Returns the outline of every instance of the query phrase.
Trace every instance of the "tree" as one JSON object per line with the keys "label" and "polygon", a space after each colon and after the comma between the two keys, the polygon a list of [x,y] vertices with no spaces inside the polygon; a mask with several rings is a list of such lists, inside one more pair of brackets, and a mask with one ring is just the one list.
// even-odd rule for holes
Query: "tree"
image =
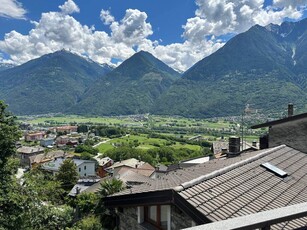
{"label": "tree", "polygon": [[14,181],[11,176],[16,173],[17,167],[16,161],[12,160],[11,157],[15,152],[15,145],[16,141],[18,141],[20,133],[16,124],[16,118],[10,113],[6,110],[7,106],[0,100],[0,229],[6,229],[12,227],[12,220],[15,223],[19,222],[18,213],[22,209],[20,209],[17,204],[23,198],[19,197],[17,199],[11,191],[18,191],[18,184],[15,179]]}
{"label": "tree", "polygon": [[98,195],[95,193],[91,193],[85,192],[78,195],[77,196],[75,200],[75,204],[79,209],[81,216],[84,216],[93,213],[99,199]]}
{"label": "tree", "polygon": [[98,217],[92,215],[86,216],[88,217],[83,218],[75,224],[73,228],[69,228],[69,230],[99,230],[103,229],[103,228],[100,222]]}
{"label": "tree", "polygon": [[120,191],[124,189],[124,185],[122,181],[114,178],[111,178],[113,179],[103,181],[101,184],[101,186],[99,192],[100,196],[103,198],[107,196],[111,195]]}
{"label": "tree", "polygon": [[2,177],[7,175],[7,173],[3,172],[5,164],[7,163],[8,158],[14,154],[15,152],[15,145],[16,141],[18,141],[20,134],[18,130],[18,128],[16,124],[16,117],[15,117],[5,109],[8,107],[1,100],[0,102],[0,179],[4,179]]}
{"label": "tree", "polygon": [[101,215],[100,216],[101,224],[107,229],[113,229],[117,226],[116,225],[117,216],[114,209],[110,208],[111,209],[106,209],[104,205],[104,198],[107,196],[111,195],[120,191],[124,189],[124,185],[122,181],[114,178],[111,178],[113,179],[103,181],[101,184],[101,187],[99,191],[100,199],[99,201],[96,209],[96,213]]}
{"label": "tree", "polygon": [[61,182],[61,187],[67,191],[71,190],[76,183],[77,183],[79,175],[78,176],[77,168],[75,164],[72,159],[68,159],[64,160],[62,165],[60,166],[59,171],[56,176],[56,179]]}
{"label": "tree", "polygon": [[0,101],[0,229],[23,229],[27,230],[40,229],[65,229],[65,227],[71,226],[73,217],[73,208],[66,206],[51,205],[58,199],[59,186],[57,182],[46,180],[41,173],[33,171],[26,177],[19,181],[14,175],[17,171],[18,163],[13,157],[15,150],[15,142],[18,140],[19,132],[15,122],[15,117],[6,111],[6,105]]}

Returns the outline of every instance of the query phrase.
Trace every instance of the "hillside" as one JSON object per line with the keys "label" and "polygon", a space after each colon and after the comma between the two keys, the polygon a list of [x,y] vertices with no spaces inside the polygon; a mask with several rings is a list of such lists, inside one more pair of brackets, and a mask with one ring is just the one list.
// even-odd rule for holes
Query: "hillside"
{"label": "hillside", "polygon": [[144,113],[149,112],[158,97],[170,87],[173,82],[181,76],[175,71],[149,53],[142,51],[135,54],[124,62],[118,67],[103,78],[99,79],[85,94],[79,104],[78,104],[69,111],[70,113],[85,114],[108,115],[120,115]]}
{"label": "hillside", "polygon": [[81,96],[89,86],[96,80],[112,70],[110,67],[106,66],[103,67],[96,63],[85,59],[67,51],[63,50],[57,52],[45,55],[37,59],[32,60],[22,65],[11,68],[0,72],[0,98],[10,105],[10,110],[16,114],[37,114],[55,112],[63,112],[68,108],[79,102]]}
{"label": "hillside", "polygon": [[253,108],[262,109],[267,112],[279,110],[290,101],[304,109],[306,102],[306,85],[307,61],[306,57],[307,43],[307,19],[297,22],[285,22],[281,26],[275,25],[271,25],[264,27],[257,25],[246,32],[238,35],[233,38],[220,49],[216,52],[197,63],[194,66],[184,73],[183,77],[173,84],[171,88],[157,100],[152,112],[159,114],[174,114],[186,116],[201,117],[219,116],[238,115],[242,113],[246,104],[250,104]]}

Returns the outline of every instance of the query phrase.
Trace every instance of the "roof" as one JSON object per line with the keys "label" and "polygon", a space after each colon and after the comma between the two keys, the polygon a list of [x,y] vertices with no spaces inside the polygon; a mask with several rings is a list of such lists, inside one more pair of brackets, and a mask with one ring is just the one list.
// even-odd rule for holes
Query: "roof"
{"label": "roof", "polygon": [[[234,165],[228,170],[221,171],[215,175],[211,174],[194,183],[184,185],[178,195],[180,195],[200,212],[212,221],[217,221],[240,216],[246,215],[299,203],[303,201],[307,201],[307,174],[304,172],[307,165],[307,155],[294,149],[283,145],[266,151],[257,155],[256,156],[238,164]],[[268,162],[287,172],[289,176],[285,178],[279,177],[259,165]]]}
{"label": "roof", "polygon": [[180,163],[191,164],[199,164],[207,162],[211,159],[210,158],[209,156],[205,156],[203,157],[199,157],[183,161]]}
{"label": "roof", "polygon": [[121,180],[126,183],[143,183],[153,180],[147,176],[145,176],[134,171],[130,170],[124,170],[124,168],[122,168],[118,173],[116,177],[116,178]]}
{"label": "roof", "polygon": [[215,170],[228,166],[232,164],[248,158],[256,154],[256,151],[251,153],[245,153],[240,156],[232,158],[226,160],[222,159],[215,159],[208,162],[202,164],[198,164],[187,168],[179,169],[165,173],[154,181],[150,183],[144,184],[129,190],[125,190],[121,192],[113,195],[116,196],[125,194],[138,193],[149,192],[153,191],[169,189],[173,189],[174,188],[182,183],[189,181],[198,177],[212,172]]}
{"label": "roof", "polygon": [[277,120],[264,123],[252,126],[250,127],[253,129],[255,129],[265,127],[273,126],[279,124],[280,124],[291,121],[302,119],[307,117],[307,113],[305,113],[297,115],[284,118]]}
{"label": "roof", "polygon": [[44,151],[44,148],[39,146],[33,147],[26,146],[22,146],[22,147],[17,149],[17,152],[20,153],[29,154],[34,153],[38,153]]}
{"label": "roof", "polygon": [[40,136],[45,134],[42,132],[37,132],[35,133],[27,133],[24,135],[29,136],[35,136],[40,135]]}
{"label": "roof", "polygon": [[[307,176],[306,172],[307,162],[307,155],[299,151],[284,145],[282,145],[274,148],[252,152],[242,156],[223,160],[215,160],[186,169],[178,170],[167,175],[153,182],[148,182],[142,185],[121,192],[114,195],[110,200],[115,200],[119,195],[126,199],[129,193],[135,198],[139,195],[145,197],[145,194],[157,194],[163,190],[170,195],[168,191],[172,191],[175,198],[180,200],[179,204],[185,203],[185,207],[192,207],[194,213],[207,219],[212,222],[255,213],[262,211],[283,207],[307,201]],[[284,178],[280,177],[260,165],[269,162],[289,174]],[[300,220],[295,220],[288,223],[283,223],[283,226],[276,225],[277,230],[283,227],[286,229],[292,229],[288,225]],[[175,197],[179,194],[179,198]]]}
{"label": "roof", "polygon": [[74,186],[69,193],[70,196],[75,196],[83,192],[87,191],[87,189],[88,189],[94,185],[97,184],[100,186],[100,183],[101,179],[99,178],[94,179],[96,178],[90,179],[92,178],[89,178],[85,179],[79,179],[78,182]]}
{"label": "roof", "polygon": [[62,157],[66,155],[67,155],[64,151],[60,150],[56,151],[53,151],[36,155],[29,157],[31,165],[33,163],[41,163],[47,161],[53,160],[53,159],[58,157]]}
{"label": "roof", "polygon": [[[43,164],[42,167],[43,169],[51,171],[58,171],[60,167],[66,159],[67,158],[61,157],[57,158],[52,161],[50,161],[48,162]],[[95,164],[95,162],[94,161],[86,160],[76,159],[72,159],[74,163],[75,163],[77,167],[82,164],[85,163],[91,163]]]}
{"label": "roof", "polygon": [[106,157],[100,158],[101,155],[98,155],[93,157],[98,162],[99,166],[103,166],[110,162],[110,161],[113,162],[113,161],[110,157]]}
{"label": "roof", "polygon": [[126,166],[130,167],[135,168],[137,164],[139,166],[144,164],[146,162],[140,161],[134,158],[130,158],[130,159],[123,160],[118,162],[116,162],[111,166],[106,169],[112,169],[124,166]]}

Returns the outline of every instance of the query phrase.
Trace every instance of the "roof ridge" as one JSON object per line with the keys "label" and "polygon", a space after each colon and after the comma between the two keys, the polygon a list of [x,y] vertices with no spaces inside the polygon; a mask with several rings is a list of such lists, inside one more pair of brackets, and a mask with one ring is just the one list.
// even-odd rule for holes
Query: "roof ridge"
{"label": "roof ridge", "polygon": [[208,174],[200,176],[196,178],[186,182],[180,184],[180,185],[173,188],[176,192],[178,192],[182,191],[187,188],[191,187],[204,181],[228,172],[238,167],[242,166],[251,162],[259,159],[269,154],[285,147],[288,147],[285,145],[282,145],[275,147],[264,152],[260,153],[257,155],[244,160],[240,161],[228,166],[221,169],[216,170]]}

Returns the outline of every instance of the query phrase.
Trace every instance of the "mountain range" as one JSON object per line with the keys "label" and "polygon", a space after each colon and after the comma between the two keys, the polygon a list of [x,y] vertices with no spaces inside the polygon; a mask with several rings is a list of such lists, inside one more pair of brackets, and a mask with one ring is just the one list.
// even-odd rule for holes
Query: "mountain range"
{"label": "mountain range", "polygon": [[292,102],[300,109],[305,109],[307,96],[307,18],[298,22],[285,22],[280,25],[271,24],[265,27],[255,25],[247,31],[232,38],[220,49],[197,63],[181,75],[148,52],[138,52],[114,69],[107,65],[100,65],[94,62],[64,50],[55,52],[30,61],[22,65],[2,70],[0,67],[0,99],[8,103],[11,111],[18,115],[58,112],[70,114],[103,115],[122,115],[142,113],[148,113],[170,115],[179,115],[191,117],[204,117],[237,115],[241,114],[247,104],[254,108],[266,111],[278,111],[288,103]]}

